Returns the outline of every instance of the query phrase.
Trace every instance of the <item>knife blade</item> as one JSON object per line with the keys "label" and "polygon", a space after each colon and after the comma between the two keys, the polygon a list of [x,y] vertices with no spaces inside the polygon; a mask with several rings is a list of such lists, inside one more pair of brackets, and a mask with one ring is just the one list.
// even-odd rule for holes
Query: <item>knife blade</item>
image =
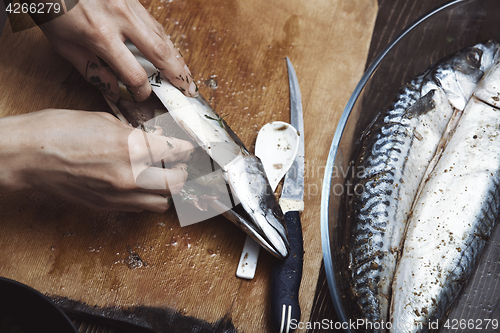
{"label": "knife blade", "polygon": [[304,128],[301,96],[297,77],[291,61],[286,57],[289,76],[291,118],[290,124],[296,128],[300,135],[298,152],[292,165],[285,177],[282,193],[279,202],[285,216],[286,227],[291,247],[289,256],[284,260],[276,261],[273,267],[271,284],[270,311],[271,323],[275,330],[281,333],[293,332],[292,327],[300,321],[301,312],[298,298],[303,266],[303,241],[300,214],[304,208]]}

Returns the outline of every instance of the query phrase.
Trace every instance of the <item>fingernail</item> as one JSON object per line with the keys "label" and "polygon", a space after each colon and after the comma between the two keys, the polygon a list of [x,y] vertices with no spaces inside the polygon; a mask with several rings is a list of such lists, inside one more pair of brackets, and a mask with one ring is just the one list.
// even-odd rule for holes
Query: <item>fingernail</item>
{"label": "fingernail", "polygon": [[[189,68],[187,65],[184,65],[184,68],[188,74],[191,79],[191,81],[188,90],[188,94],[193,97],[196,97],[198,94],[198,88],[193,78]],[[188,82],[190,81],[188,77]]]}
{"label": "fingernail", "polygon": [[190,76],[191,76],[191,73],[189,67],[186,65],[184,65],[184,69],[187,71]]}
{"label": "fingernail", "polygon": [[189,96],[196,97],[198,94],[198,88],[194,81],[191,81],[188,91],[188,93],[191,95]]}
{"label": "fingernail", "polygon": [[134,101],[134,97],[131,94],[128,88],[120,81],[118,81],[119,89],[119,94],[121,98],[131,101]]}

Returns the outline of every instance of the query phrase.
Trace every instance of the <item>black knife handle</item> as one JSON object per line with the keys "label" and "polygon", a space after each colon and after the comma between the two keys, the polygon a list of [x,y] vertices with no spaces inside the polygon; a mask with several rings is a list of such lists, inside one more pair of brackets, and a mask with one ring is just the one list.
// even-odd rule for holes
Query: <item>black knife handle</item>
{"label": "black knife handle", "polygon": [[276,260],[272,270],[270,310],[270,317],[272,326],[275,331],[280,333],[293,332],[294,328],[298,326],[300,320],[301,312],[298,299],[303,267],[303,242],[300,215],[299,211],[290,211],[285,213],[285,220],[291,248],[289,256],[283,260]]}

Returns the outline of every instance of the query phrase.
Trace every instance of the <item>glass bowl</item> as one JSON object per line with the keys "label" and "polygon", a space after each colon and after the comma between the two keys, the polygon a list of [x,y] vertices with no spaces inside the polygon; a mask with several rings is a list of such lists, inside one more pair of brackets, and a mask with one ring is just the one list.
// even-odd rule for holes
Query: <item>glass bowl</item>
{"label": "glass bowl", "polygon": [[[492,39],[500,41],[500,0],[456,0],[442,6],[417,20],[397,36],[381,53],[368,68],[352,94],[344,110],[333,138],[326,166],[322,192],[321,215],[321,232],[324,262],[330,292],[337,315],[341,322],[348,322],[354,320],[345,276],[346,256],[343,250],[343,241],[346,236],[346,228],[341,205],[343,195],[350,190],[346,181],[354,145],[363,131],[374,118],[393,98],[399,87],[424,71],[437,61],[454,52],[469,46]],[[500,270],[500,228],[496,228],[480,264],[464,289],[448,318],[459,318],[453,315],[469,320],[476,317],[480,319],[492,318],[495,309],[494,304],[500,300],[500,286],[495,290],[495,282],[488,286],[488,279],[494,279]],[[346,332],[352,331],[347,327]]]}
{"label": "glass bowl", "polygon": [[76,329],[71,321],[50,299],[34,289],[22,283],[6,278],[0,277],[0,332],[4,333],[15,332],[31,333],[48,332],[77,333]]}

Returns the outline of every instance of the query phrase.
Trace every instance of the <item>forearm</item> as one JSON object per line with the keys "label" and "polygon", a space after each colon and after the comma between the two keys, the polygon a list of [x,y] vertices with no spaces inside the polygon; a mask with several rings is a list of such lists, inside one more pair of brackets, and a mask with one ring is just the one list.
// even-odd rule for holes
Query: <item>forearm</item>
{"label": "forearm", "polygon": [[23,132],[23,116],[12,116],[0,118],[0,193],[5,193],[23,189],[28,187],[25,181],[24,176],[27,164],[31,162],[27,157],[32,149],[26,140],[26,136]]}

